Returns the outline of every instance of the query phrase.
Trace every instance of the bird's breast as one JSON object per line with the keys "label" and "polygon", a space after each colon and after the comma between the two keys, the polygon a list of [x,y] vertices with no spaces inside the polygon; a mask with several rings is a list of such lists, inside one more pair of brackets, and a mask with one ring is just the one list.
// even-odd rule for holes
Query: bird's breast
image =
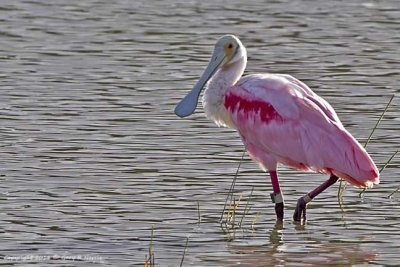
{"label": "bird's breast", "polygon": [[206,114],[209,119],[215,122],[218,126],[222,126],[236,129],[234,122],[233,124],[231,113],[226,109],[225,104],[226,98],[225,93],[219,94],[215,91],[211,90],[206,90],[203,99],[203,106]]}

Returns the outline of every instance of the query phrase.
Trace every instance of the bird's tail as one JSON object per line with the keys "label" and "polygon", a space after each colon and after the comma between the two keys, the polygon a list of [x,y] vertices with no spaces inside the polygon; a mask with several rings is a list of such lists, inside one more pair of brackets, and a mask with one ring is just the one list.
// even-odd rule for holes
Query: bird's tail
{"label": "bird's tail", "polygon": [[339,177],[344,179],[354,186],[364,188],[366,187],[371,188],[375,184],[379,184],[379,172],[375,164],[369,155],[366,151],[352,135],[343,128],[340,130],[342,138],[338,138],[335,143],[338,147],[341,154],[340,156],[343,160],[338,166],[334,166],[330,171],[335,175]]}

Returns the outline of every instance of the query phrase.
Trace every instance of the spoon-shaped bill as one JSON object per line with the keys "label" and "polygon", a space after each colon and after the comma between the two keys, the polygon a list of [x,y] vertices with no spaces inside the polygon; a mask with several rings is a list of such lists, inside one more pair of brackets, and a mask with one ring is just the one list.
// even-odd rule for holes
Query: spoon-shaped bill
{"label": "spoon-shaped bill", "polygon": [[224,59],[224,55],[219,49],[215,49],[211,60],[208,65],[203,74],[193,88],[181,101],[175,108],[175,114],[180,117],[185,117],[193,114],[197,106],[198,101],[201,91],[204,87],[207,82],[217,70],[219,66],[220,66]]}

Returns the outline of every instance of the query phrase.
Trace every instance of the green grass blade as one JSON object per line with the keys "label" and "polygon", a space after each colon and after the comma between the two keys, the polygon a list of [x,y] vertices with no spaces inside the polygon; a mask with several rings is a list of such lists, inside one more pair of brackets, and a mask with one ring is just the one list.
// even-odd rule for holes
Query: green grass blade
{"label": "green grass blade", "polygon": [[[398,152],[398,150],[397,150],[386,163],[383,167],[382,167],[380,172],[384,170],[388,165],[389,163],[390,165],[391,160],[395,157]],[[392,193],[388,195],[388,199],[389,198],[394,195],[394,194],[400,190],[400,186],[396,188]]]}
{"label": "green grass blade", "polygon": [[363,198],[365,191],[366,193],[367,188],[363,188],[363,189],[359,194],[359,198]]}
{"label": "green grass blade", "polygon": [[379,172],[380,173],[384,170],[396,155],[399,151],[397,150],[389,159],[382,167]]}
{"label": "green grass blade", "polygon": [[346,181],[342,179],[341,180],[340,178],[339,183],[338,193],[337,196],[339,202],[343,196],[344,192],[343,189],[344,191],[345,183],[344,185],[342,184],[347,182]]}
{"label": "green grass blade", "polygon": [[185,246],[182,258],[180,263],[180,267],[184,266],[183,265],[184,259],[187,249],[189,237],[187,237]]}
{"label": "green grass blade", "polygon": [[[224,206],[223,210],[221,214],[220,221],[222,221],[224,213],[225,213],[226,209],[227,203],[232,201],[234,187],[235,187],[236,180],[241,166],[243,160],[245,155],[246,150],[243,151],[243,152],[238,166],[234,177],[232,181],[231,186],[228,193]],[[231,201],[228,200],[231,199]]]}
{"label": "green grass blade", "polygon": [[391,198],[394,194],[400,190],[400,186],[396,188],[392,193],[388,195],[388,198]]}
{"label": "green grass blade", "polygon": [[197,206],[198,210],[197,208],[198,212],[198,223],[200,226],[201,220],[200,209],[200,205],[198,200],[197,202]]}
{"label": "green grass blade", "polygon": [[365,142],[364,148],[366,148],[369,143],[374,132],[376,130],[384,115],[388,109],[391,103],[395,96],[394,94],[393,94],[385,108],[377,122],[374,127],[372,131],[367,139],[366,144]]}
{"label": "green grass blade", "polygon": [[[369,136],[367,139],[366,143],[364,144],[364,148],[366,148],[369,143],[371,139],[373,134],[377,128],[385,114],[391,104],[393,99],[394,99],[395,95],[396,94],[393,94],[390,99],[383,111],[381,115],[376,123]],[[367,189],[365,188],[359,193],[359,197],[362,198],[365,193]],[[339,189],[343,191],[344,189]],[[341,188],[341,186],[339,187]]]}
{"label": "green grass blade", "polygon": [[[379,173],[383,173],[382,172],[388,165],[396,155],[398,153],[398,149],[389,159],[382,167],[379,171]],[[367,189],[365,188],[364,187],[363,191],[360,192],[359,197],[362,198]],[[394,193],[400,189],[400,187],[397,188],[399,189],[397,189],[388,196],[390,198]]]}
{"label": "green grass blade", "polygon": [[239,226],[241,226],[245,216],[247,215],[250,209],[251,208],[248,208],[250,201],[253,195],[254,187],[253,185],[251,192],[247,201],[245,207],[243,214],[240,221]]}

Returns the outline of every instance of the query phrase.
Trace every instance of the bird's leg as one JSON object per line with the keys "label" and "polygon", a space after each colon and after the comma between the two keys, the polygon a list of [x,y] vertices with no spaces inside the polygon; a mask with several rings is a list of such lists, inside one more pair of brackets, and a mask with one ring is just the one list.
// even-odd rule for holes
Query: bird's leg
{"label": "bird's leg", "polygon": [[335,183],[336,183],[339,178],[336,176],[332,174],[329,179],[309,193],[302,197],[298,199],[297,205],[293,216],[293,220],[296,221],[300,221],[302,220],[306,221],[306,207],[309,202],[310,202],[318,195],[329,187]]}
{"label": "bird's leg", "polygon": [[276,171],[270,171],[270,175],[273,188],[273,193],[271,193],[271,198],[273,202],[274,204],[275,202],[275,211],[277,216],[277,220],[278,222],[282,222],[284,217],[284,202],[283,195],[281,192],[278,178],[277,173]]}

